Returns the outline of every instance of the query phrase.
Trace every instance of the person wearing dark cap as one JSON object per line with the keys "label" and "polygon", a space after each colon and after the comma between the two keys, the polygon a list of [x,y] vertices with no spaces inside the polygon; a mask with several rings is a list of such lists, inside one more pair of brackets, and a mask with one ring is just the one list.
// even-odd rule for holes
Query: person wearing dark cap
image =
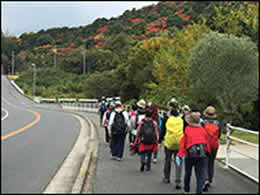
{"label": "person wearing dark cap", "polygon": [[205,181],[203,191],[208,191],[208,189],[210,186],[212,182],[214,174],[214,166],[217,153],[219,145],[218,140],[220,138],[221,134],[221,126],[219,122],[219,121],[216,120],[216,116],[217,117],[215,108],[212,106],[208,106],[204,111],[203,113],[204,117],[202,124],[209,136],[209,140],[211,148],[211,153],[209,153],[208,158],[205,175]]}
{"label": "person wearing dark cap", "polygon": [[180,142],[179,151],[177,155],[179,159],[185,156],[185,168],[184,185],[184,189],[185,193],[190,193],[190,182],[192,171],[192,167],[195,166],[196,184],[197,182],[196,189],[196,193],[203,193],[204,178],[206,165],[207,161],[206,157],[208,152],[211,152],[210,145],[208,139],[208,135],[205,130],[200,123],[200,113],[197,109],[193,109],[190,113],[185,116],[185,120],[189,123],[188,124],[185,129],[184,134]]}

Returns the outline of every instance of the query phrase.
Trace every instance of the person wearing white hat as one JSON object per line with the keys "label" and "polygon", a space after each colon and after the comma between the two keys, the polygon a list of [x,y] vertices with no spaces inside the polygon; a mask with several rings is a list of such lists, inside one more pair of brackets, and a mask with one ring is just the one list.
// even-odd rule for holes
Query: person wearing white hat
{"label": "person wearing white hat", "polygon": [[133,136],[134,134],[133,138],[134,136],[133,142],[135,142],[138,126],[141,120],[145,118],[145,112],[146,104],[145,100],[142,99],[140,100],[136,103],[137,107],[136,114],[137,115],[133,116],[134,126],[134,130],[132,132]]}
{"label": "person wearing white hat", "polygon": [[126,133],[127,135],[127,130],[128,130],[130,126],[130,122],[128,117],[128,113],[124,110],[122,108],[122,104],[120,101],[116,101],[115,104],[115,110],[111,114],[108,125],[109,136],[111,137],[111,145],[112,159],[115,160],[121,161],[123,157],[124,148]]}

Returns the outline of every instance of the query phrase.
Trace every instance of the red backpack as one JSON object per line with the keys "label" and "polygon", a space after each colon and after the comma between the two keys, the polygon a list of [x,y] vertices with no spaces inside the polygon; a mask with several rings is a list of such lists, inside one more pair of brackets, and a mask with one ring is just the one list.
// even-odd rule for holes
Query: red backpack
{"label": "red backpack", "polygon": [[208,135],[209,139],[210,147],[211,147],[211,151],[216,151],[218,149],[219,145],[218,140],[219,130],[219,126],[215,123],[206,122],[204,126],[205,129]]}

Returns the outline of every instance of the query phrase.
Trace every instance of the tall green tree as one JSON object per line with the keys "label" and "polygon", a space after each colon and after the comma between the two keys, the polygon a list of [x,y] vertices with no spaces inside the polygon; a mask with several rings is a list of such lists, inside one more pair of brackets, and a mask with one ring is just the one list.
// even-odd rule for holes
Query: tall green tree
{"label": "tall green tree", "polygon": [[233,35],[222,34],[215,32],[211,32],[206,35],[204,39],[200,40],[191,51],[191,56],[189,60],[190,64],[189,73],[189,77],[192,82],[193,93],[194,93],[193,97],[198,99],[201,96],[207,97],[208,100],[213,98],[217,99],[227,117],[226,119],[230,122],[232,121],[232,117],[237,110],[238,106],[244,103],[255,100],[257,96],[259,86],[258,85],[259,80],[258,69],[259,69],[258,52],[256,44],[249,39],[251,38],[240,38]]}

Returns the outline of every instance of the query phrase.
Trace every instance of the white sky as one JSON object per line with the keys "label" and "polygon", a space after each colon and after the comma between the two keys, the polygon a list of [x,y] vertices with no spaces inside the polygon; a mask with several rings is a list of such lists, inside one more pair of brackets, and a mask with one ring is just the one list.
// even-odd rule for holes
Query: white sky
{"label": "white sky", "polygon": [[1,1],[1,30],[7,35],[14,35],[19,36],[25,32],[37,32],[43,29],[66,27],[75,27],[84,26],[92,23],[98,18],[104,17],[108,19],[112,17],[117,17],[123,14],[125,10],[130,10],[130,11],[134,8],[139,9],[146,6],[158,3],[158,1]]}

